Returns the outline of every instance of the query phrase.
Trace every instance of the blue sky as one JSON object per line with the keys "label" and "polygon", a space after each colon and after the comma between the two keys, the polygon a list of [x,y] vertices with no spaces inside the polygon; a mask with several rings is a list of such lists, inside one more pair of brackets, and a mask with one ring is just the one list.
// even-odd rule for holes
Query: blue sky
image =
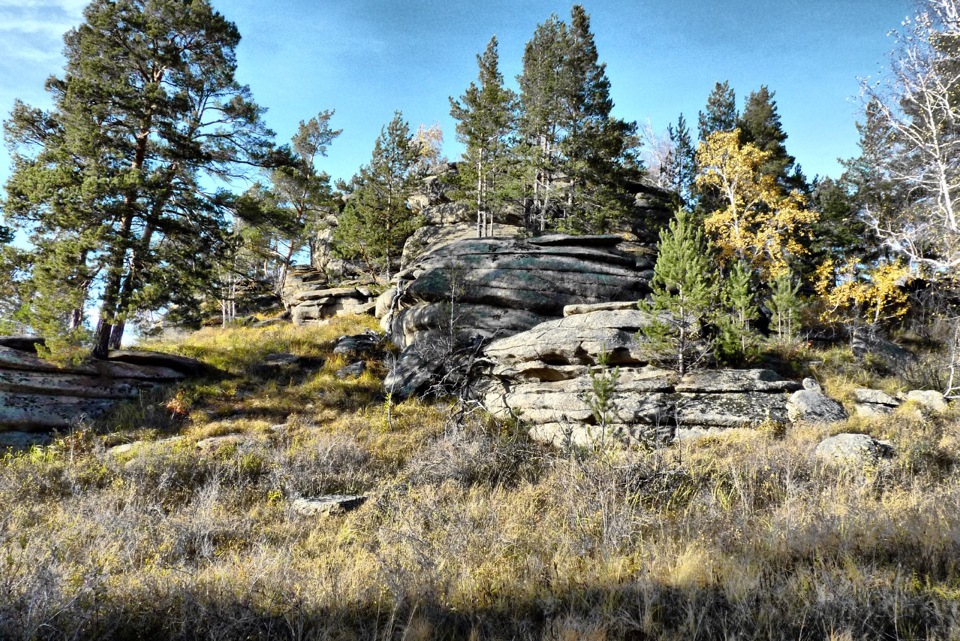
{"label": "blue sky", "polygon": [[[617,116],[650,124],[659,133],[682,112],[693,124],[716,80],[730,80],[740,100],[764,83],[774,91],[788,139],[787,146],[809,175],[839,175],[838,159],[857,153],[855,122],[859,114],[858,77],[875,77],[884,66],[892,41],[887,35],[912,11],[911,0],[651,0],[637,1],[583,0],[591,19],[601,59],[607,64]],[[238,26],[244,39],[238,51],[240,81],[249,84],[258,102],[269,109],[267,120],[282,142],[289,139],[298,122],[326,109],[336,109],[333,125],[344,130],[321,167],[334,176],[347,178],[368,159],[379,130],[399,108],[413,125],[439,123],[445,134],[445,153],[453,159],[459,154],[447,97],[460,95],[476,74],[475,56],[495,33],[500,41],[501,67],[510,85],[520,70],[523,47],[537,25],[553,13],[567,18],[571,3],[548,0],[352,0],[213,0],[215,6]],[[80,20],[84,0],[0,0],[0,111],[7,115],[16,97],[35,105],[47,106],[42,82],[62,69],[62,33]],[[9,173],[5,154],[0,154],[0,181]]]}

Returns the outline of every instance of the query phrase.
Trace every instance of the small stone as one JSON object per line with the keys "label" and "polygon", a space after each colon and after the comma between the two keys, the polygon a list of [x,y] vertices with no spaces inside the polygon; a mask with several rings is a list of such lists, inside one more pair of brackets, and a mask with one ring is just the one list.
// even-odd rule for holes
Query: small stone
{"label": "small stone", "polygon": [[359,361],[340,369],[336,374],[338,379],[357,378],[361,376],[366,370],[366,363],[363,361]]}
{"label": "small stone", "polygon": [[127,443],[119,445],[112,447],[107,450],[108,454],[115,456],[126,454],[132,451],[141,442],[137,442]]}
{"label": "small stone", "polygon": [[300,498],[293,501],[291,505],[294,512],[306,516],[331,516],[341,514],[358,508],[366,502],[367,497],[356,495],[331,495],[314,498]]}
{"label": "small stone", "polygon": [[299,363],[300,357],[289,353],[273,353],[266,356],[263,361],[262,364],[269,367],[281,367],[297,365]]}
{"label": "small stone", "polygon": [[366,332],[366,333],[350,336],[342,336],[336,341],[333,353],[339,355],[353,356],[358,355],[366,355],[376,351],[381,345],[383,340],[383,336],[374,332]]}
{"label": "small stone", "polygon": [[804,389],[814,391],[822,391],[822,388],[818,382],[814,379],[809,377],[802,380],[802,384]]}

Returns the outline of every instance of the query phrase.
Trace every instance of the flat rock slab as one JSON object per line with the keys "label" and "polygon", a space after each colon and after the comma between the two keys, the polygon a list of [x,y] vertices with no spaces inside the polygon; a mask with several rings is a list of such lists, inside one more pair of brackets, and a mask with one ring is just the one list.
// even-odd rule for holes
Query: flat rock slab
{"label": "flat rock slab", "polygon": [[672,438],[671,429],[647,425],[625,424],[611,424],[604,426],[564,423],[545,423],[531,427],[528,433],[532,440],[562,449],[571,446],[587,448],[618,444],[626,446],[647,446],[668,441]]}
{"label": "flat rock slab", "polygon": [[748,391],[742,392],[699,394],[682,393],[677,403],[677,424],[681,426],[722,427],[726,428],[751,427],[770,421],[777,423],[784,423],[788,422],[787,399],[786,394]]}
{"label": "flat rock slab", "polygon": [[125,363],[150,367],[161,368],[174,371],[185,376],[199,376],[210,372],[211,368],[201,361],[191,358],[173,354],[142,350],[111,350],[106,357],[108,361],[118,363]]}
{"label": "flat rock slab", "polygon": [[892,396],[881,391],[867,388],[855,389],[853,394],[855,403],[878,405],[885,405],[895,409],[901,402]]}
{"label": "flat rock slab", "polygon": [[784,378],[770,370],[762,369],[749,369],[743,370],[729,369],[707,370],[690,374],[683,377],[676,387],[677,392],[703,393],[764,392],[769,393],[798,391],[802,387],[799,383]]}
{"label": "flat rock slab", "polygon": [[331,495],[314,498],[300,498],[293,501],[291,505],[294,512],[306,516],[331,516],[345,513],[357,509],[367,501],[367,497],[358,495]]}
{"label": "flat rock slab", "polygon": [[77,424],[83,420],[94,420],[106,414],[116,403],[116,399],[105,399],[58,395],[22,394],[7,392],[0,392],[0,426],[20,430],[45,430],[64,429]]}
{"label": "flat rock slab", "polygon": [[325,362],[322,358],[301,356],[289,353],[269,353],[259,365],[266,370],[281,370],[293,368],[316,369],[322,368]]}
{"label": "flat rock slab", "polygon": [[0,391],[20,394],[59,395],[89,398],[116,399],[137,399],[141,392],[152,388],[156,385],[142,379],[119,378],[52,372],[33,372],[22,370],[0,370]]}
{"label": "flat rock slab", "polygon": [[565,306],[563,310],[563,316],[566,317],[584,314],[600,311],[630,311],[638,309],[638,301],[623,301],[621,302],[611,302],[591,304],[577,304]]}
{"label": "flat rock slab", "polygon": [[250,445],[256,440],[246,434],[229,434],[227,435],[211,437],[198,441],[196,444],[197,449],[205,453],[214,452],[222,448],[230,446],[239,448]]}

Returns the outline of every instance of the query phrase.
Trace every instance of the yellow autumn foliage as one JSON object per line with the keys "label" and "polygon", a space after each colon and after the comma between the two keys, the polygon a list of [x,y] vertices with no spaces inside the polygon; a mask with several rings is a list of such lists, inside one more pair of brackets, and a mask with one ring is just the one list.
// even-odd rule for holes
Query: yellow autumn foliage
{"label": "yellow autumn foliage", "polygon": [[738,129],[730,132],[715,132],[699,145],[696,159],[701,170],[695,181],[699,189],[712,188],[719,190],[725,201],[725,207],[709,213],[705,221],[705,228],[719,251],[721,261],[746,260],[766,278],[772,279],[788,270],[788,257],[807,253],[800,240],[809,237],[809,226],[818,220],[818,213],[807,209],[803,195],[796,190],[786,193],[771,176],[762,174],[761,168],[772,155],[751,144],[741,145]]}
{"label": "yellow autumn foliage", "polygon": [[902,263],[881,263],[871,267],[865,267],[855,259],[851,259],[838,268],[833,260],[826,260],[817,270],[815,288],[826,306],[820,317],[827,321],[847,320],[857,317],[871,325],[887,320],[893,320],[903,317],[908,311],[908,295],[904,287],[912,278],[910,269]]}

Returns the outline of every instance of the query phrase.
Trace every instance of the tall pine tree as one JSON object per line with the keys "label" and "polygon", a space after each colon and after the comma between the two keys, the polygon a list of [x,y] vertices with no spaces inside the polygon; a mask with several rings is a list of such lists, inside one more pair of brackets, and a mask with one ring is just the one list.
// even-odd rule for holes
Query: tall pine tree
{"label": "tall pine tree", "polygon": [[[739,116],[736,105],[736,98],[734,90],[727,81],[717,82],[708,97],[706,108],[698,114],[698,139],[701,144],[705,142],[715,133],[727,133],[736,129]],[[694,200],[697,207],[697,213],[702,216],[723,207],[724,195],[714,186],[695,182],[693,190]],[[702,169],[698,164],[697,173],[701,173]]]}
{"label": "tall pine tree", "polygon": [[806,179],[795,163],[795,158],[786,151],[785,143],[787,135],[783,128],[775,99],[775,94],[764,85],[757,91],[749,93],[743,111],[738,120],[742,142],[751,144],[770,155],[761,170],[766,175],[770,175],[786,190],[797,189],[803,192],[807,191]]}
{"label": "tall pine tree", "polygon": [[67,269],[51,273],[36,272],[34,278],[56,280],[76,294],[95,275],[99,286],[87,288],[80,297],[96,292],[100,299],[98,324],[93,340],[94,354],[101,356],[121,341],[126,319],[137,310],[167,304],[175,292],[189,289],[190,281],[211,267],[213,256],[223,246],[227,228],[225,198],[204,188],[213,179],[235,176],[264,159],[271,134],[261,123],[261,110],[250,98],[249,90],[235,81],[236,58],[234,51],[241,38],[235,26],[212,8],[208,0],[93,0],[84,11],[84,22],[65,36],[66,72],[46,82],[54,107],[46,113],[18,102],[6,124],[7,142],[14,150],[14,171],[8,182],[4,212],[8,220],[31,232],[34,247],[52,247],[64,241],[75,245],[59,255],[72,257]]}
{"label": "tall pine tree", "polygon": [[525,49],[523,72],[519,78],[521,113],[518,125],[528,226],[535,231],[558,229],[580,233],[607,231],[623,216],[628,201],[623,188],[628,179],[637,177],[640,168],[636,156],[636,125],[613,117],[609,83],[604,64],[600,63],[588,16],[581,5],[574,5],[569,26],[554,16],[539,26]]}
{"label": "tall pine tree", "polygon": [[462,192],[476,205],[478,237],[493,234],[494,212],[506,202],[509,186],[508,180],[511,158],[510,137],[515,126],[517,96],[505,87],[500,71],[496,37],[492,37],[483,55],[477,55],[479,74],[476,82],[472,82],[458,101],[450,97],[451,115],[458,121],[456,126],[457,138],[466,148],[459,172]]}
{"label": "tall pine tree", "polygon": [[668,134],[673,147],[668,172],[670,179],[670,184],[684,203],[690,204],[694,195],[694,183],[696,176],[696,149],[693,143],[690,131],[683,114],[680,114],[676,126],[668,125]]}
{"label": "tall pine tree", "polygon": [[716,82],[714,89],[709,94],[705,110],[698,113],[698,138],[700,142],[705,141],[713,132],[728,132],[734,130],[737,126],[737,122],[739,117],[736,105],[736,97],[734,89],[730,86],[728,81]]}
{"label": "tall pine tree", "polygon": [[564,99],[570,92],[567,87],[571,79],[565,72],[565,58],[568,47],[567,26],[555,14],[545,22],[538,25],[531,40],[526,44],[523,59],[523,73],[518,77],[521,109],[518,126],[521,167],[520,178],[524,195],[525,226],[534,231],[545,231],[562,201],[562,196],[558,196],[556,183],[563,166],[560,145],[564,131]]}

